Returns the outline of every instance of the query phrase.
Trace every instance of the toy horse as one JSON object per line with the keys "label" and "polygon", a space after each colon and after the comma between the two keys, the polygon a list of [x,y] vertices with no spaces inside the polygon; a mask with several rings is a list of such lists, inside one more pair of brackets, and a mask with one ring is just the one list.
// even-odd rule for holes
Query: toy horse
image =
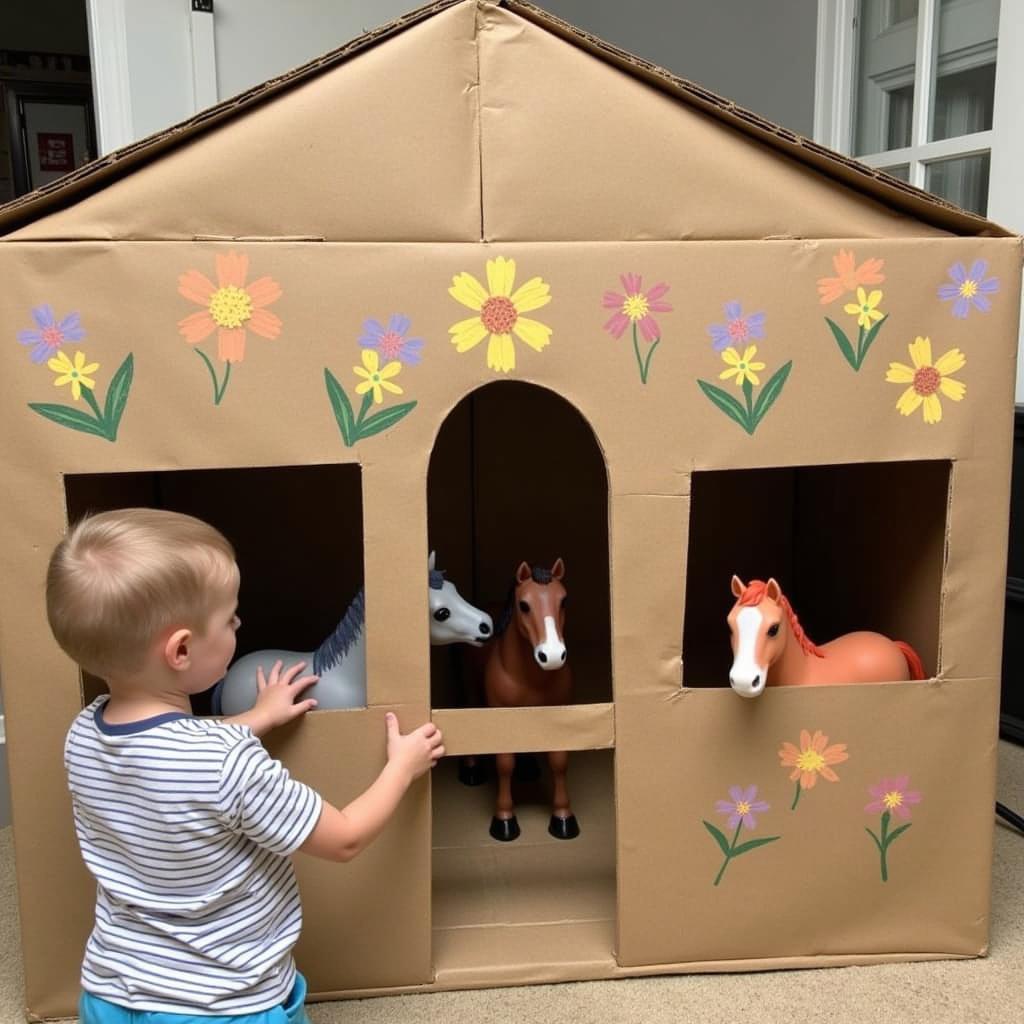
{"label": "toy horse", "polygon": [[789,602],[773,578],[765,582],[756,580],[747,585],[734,575],[731,582],[732,593],[737,600],[728,616],[734,659],[729,678],[733,689],[743,697],[756,697],[769,685],[818,685],[914,680],[927,678],[920,657],[909,645],[873,632],[852,632],[820,646],[816,645],[806,636]]}
{"label": "toy horse", "polygon": [[[488,707],[551,706],[569,704],[572,694],[572,680],[563,633],[566,592],[563,582],[564,563],[559,557],[550,571],[523,563],[519,566],[507,605],[498,623],[484,669],[484,689]],[[495,813],[490,828],[491,837],[501,841],[512,841],[520,835],[511,789],[516,754],[499,752],[496,756],[498,787]],[[559,839],[572,839],[579,835],[579,826],[571,810],[566,784],[568,753],[562,751],[547,753],[555,784],[548,832]]]}
{"label": "toy horse", "polygon": [[[335,629],[314,652],[262,650],[245,655],[233,664],[225,677],[215,688],[212,701],[215,715],[236,715],[251,709],[257,697],[257,669],[262,668],[267,676],[278,659],[286,665],[305,660],[308,670],[320,677],[318,682],[302,694],[303,698],[316,698],[318,709],[366,707],[365,613],[364,591],[360,588]],[[492,636],[493,624],[490,616],[463,599],[451,582],[445,580],[443,572],[435,569],[435,555],[432,551],[428,561],[428,588],[430,643],[435,646],[459,643],[480,646]]]}

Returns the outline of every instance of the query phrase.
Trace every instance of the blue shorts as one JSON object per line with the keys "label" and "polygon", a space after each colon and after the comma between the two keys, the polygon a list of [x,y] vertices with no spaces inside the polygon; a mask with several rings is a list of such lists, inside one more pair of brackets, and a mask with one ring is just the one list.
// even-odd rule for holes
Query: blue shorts
{"label": "blue shorts", "polygon": [[283,1005],[264,1011],[240,1015],[222,1015],[216,1016],[145,1011],[134,1010],[120,1006],[86,992],[81,993],[79,1004],[80,1024],[209,1024],[216,1021],[223,1021],[232,1024],[308,1024],[304,1004],[307,987],[302,974],[297,974],[295,985]]}

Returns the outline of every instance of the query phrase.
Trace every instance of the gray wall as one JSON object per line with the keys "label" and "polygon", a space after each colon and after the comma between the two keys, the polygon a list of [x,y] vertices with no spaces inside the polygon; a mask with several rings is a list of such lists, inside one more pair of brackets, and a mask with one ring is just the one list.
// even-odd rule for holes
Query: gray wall
{"label": "gray wall", "polygon": [[817,15],[817,0],[573,0],[541,0],[540,5],[567,21],[725,97],[810,138],[813,132]]}

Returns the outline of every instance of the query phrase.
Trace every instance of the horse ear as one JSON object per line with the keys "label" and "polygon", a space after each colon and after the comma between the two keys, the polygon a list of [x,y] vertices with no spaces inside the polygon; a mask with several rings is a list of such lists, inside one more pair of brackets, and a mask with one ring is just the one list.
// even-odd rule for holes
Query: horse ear
{"label": "horse ear", "polygon": [[516,575],[516,580],[518,584],[521,584],[532,578],[532,571],[527,562],[523,561],[518,568]]}
{"label": "horse ear", "polygon": [[746,586],[737,575],[733,575],[731,581],[731,591],[734,597],[740,598],[745,590]]}
{"label": "horse ear", "polygon": [[559,556],[556,560],[551,570],[552,578],[555,580],[562,580],[565,573],[565,567],[563,559]]}
{"label": "horse ear", "polygon": [[780,603],[781,596],[782,596],[780,587],[776,580],[772,577],[768,581],[766,585],[765,596],[776,603]]}
{"label": "horse ear", "polygon": [[436,551],[431,551],[428,558],[428,570],[432,571],[435,570],[436,564]]}

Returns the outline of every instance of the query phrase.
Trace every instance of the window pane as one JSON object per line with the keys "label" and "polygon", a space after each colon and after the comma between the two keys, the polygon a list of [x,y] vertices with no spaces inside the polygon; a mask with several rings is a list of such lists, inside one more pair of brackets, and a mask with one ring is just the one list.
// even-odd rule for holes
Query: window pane
{"label": "window pane", "polygon": [[858,73],[854,146],[856,156],[910,146],[915,89],[914,74],[918,17],[915,3],[900,3],[895,0],[861,0],[858,28]]}
{"label": "window pane", "polygon": [[934,141],[991,129],[994,97],[996,45],[999,13],[999,0],[942,0],[940,8],[935,94],[929,138]]}
{"label": "window pane", "polygon": [[909,183],[909,175],[910,171],[909,164],[903,164],[894,166],[879,168],[890,175],[903,181]]}
{"label": "window pane", "polygon": [[887,16],[887,23],[889,27],[896,25],[909,20],[916,19],[918,12],[918,0],[889,0]]}
{"label": "window pane", "polygon": [[952,159],[931,163],[927,166],[925,188],[967,210],[984,215],[987,209],[990,163],[990,154],[986,153],[968,157]]}

